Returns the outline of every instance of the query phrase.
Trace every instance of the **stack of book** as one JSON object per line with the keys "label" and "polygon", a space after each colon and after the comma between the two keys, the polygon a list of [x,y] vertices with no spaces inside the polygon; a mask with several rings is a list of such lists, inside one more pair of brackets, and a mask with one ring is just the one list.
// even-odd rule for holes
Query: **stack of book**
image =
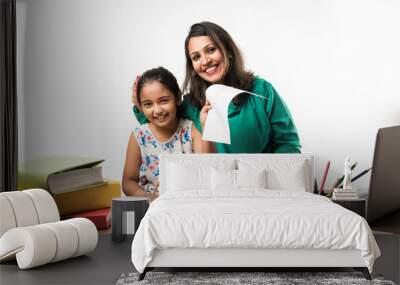
{"label": "stack of book", "polygon": [[84,217],[93,221],[98,229],[106,229],[110,227],[111,204],[113,198],[120,197],[121,193],[121,187],[119,182],[104,179],[102,173],[102,167],[98,166],[105,160],[83,157],[59,156],[53,156],[40,159],[32,160],[19,165],[18,178],[18,189],[21,190],[33,188],[40,188],[48,190],[52,195],[58,207],[61,218]]}
{"label": "stack of book", "polygon": [[108,208],[105,208],[96,210],[80,212],[63,216],[64,219],[77,218],[77,217],[86,218],[90,220],[96,225],[97,229],[105,230],[111,227],[111,210],[108,206]]}
{"label": "stack of book", "polygon": [[339,200],[348,200],[357,199],[359,198],[359,194],[357,190],[355,189],[348,189],[350,190],[339,188],[335,188],[332,195],[332,199]]}

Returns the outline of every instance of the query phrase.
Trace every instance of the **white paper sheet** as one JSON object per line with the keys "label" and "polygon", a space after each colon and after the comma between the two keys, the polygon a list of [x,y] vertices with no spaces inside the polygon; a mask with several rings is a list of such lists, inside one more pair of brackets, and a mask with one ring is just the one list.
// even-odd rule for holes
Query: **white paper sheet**
{"label": "white paper sheet", "polygon": [[245,92],[258,97],[265,98],[259,95],[243,90],[220,84],[214,84],[207,88],[206,93],[206,98],[211,104],[213,108],[209,111],[203,132],[203,140],[211,141],[220,143],[231,144],[230,133],[228,118],[228,108],[229,104],[234,97],[241,93]]}

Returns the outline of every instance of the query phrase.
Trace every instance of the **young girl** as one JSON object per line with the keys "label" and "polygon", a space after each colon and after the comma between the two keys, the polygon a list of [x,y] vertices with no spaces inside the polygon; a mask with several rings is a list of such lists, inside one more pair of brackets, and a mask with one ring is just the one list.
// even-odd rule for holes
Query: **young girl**
{"label": "young girl", "polygon": [[[136,87],[137,103],[149,123],[147,123],[135,128],[130,137],[127,149],[125,165],[123,175],[122,185],[124,193],[129,196],[140,196],[148,197],[151,201],[158,197],[158,191],[159,161],[158,154],[163,153],[206,153],[215,151],[212,143],[207,141],[203,141],[200,133],[191,120],[180,118],[178,108],[181,102],[181,93],[176,78],[169,71],[162,67],[159,67],[145,72],[139,79]],[[201,109],[200,120],[203,128],[208,112],[211,108],[208,104]]]}

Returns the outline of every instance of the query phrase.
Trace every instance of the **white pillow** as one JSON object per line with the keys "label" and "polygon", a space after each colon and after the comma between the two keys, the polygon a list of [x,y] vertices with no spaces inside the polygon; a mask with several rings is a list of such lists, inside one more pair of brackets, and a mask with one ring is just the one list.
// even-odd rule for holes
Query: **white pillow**
{"label": "white pillow", "polygon": [[274,190],[306,191],[310,188],[311,182],[309,178],[310,168],[306,160],[286,159],[277,160],[249,159],[244,159],[242,158],[237,161],[239,170],[253,170],[266,169],[266,174],[267,188]]}
{"label": "white pillow", "polygon": [[275,190],[285,190],[302,191],[306,192],[308,188],[308,180],[305,174],[305,163],[301,164],[293,165],[293,167],[286,169],[277,169],[269,170],[267,173],[268,188]]}
{"label": "white pillow", "polygon": [[[190,159],[191,155],[182,155],[182,158],[167,162],[165,166],[166,172],[167,174],[164,181],[166,186],[160,185],[161,188],[160,195],[171,191],[200,190],[211,190],[211,168],[231,170],[235,169],[235,160],[230,160],[222,159],[216,160],[216,159],[208,161],[206,159],[202,160],[198,159]],[[164,175],[161,172],[160,175]]]}
{"label": "white pillow", "polygon": [[217,169],[213,167],[211,169],[211,188],[212,190],[223,189],[235,190],[236,188],[236,172],[235,170],[223,169]]}
{"label": "white pillow", "polygon": [[266,188],[267,185],[266,172],[265,170],[250,170],[252,171],[244,170],[228,170],[218,169],[212,168],[211,173],[211,188],[214,190],[223,189],[228,190],[236,190],[242,188]]}
{"label": "white pillow", "polygon": [[179,164],[173,163],[168,164],[168,172],[167,187],[168,191],[183,191],[191,189],[210,189],[211,187],[210,167],[187,166]]}
{"label": "white pillow", "polygon": [[267,188],[267,171],[264,169],[260,170],[236,170],[236,174],[237,188]]}
{"label": "white pillow", "polygon": [[160,175],[159,179],[160,183],[159,192],[162,195],[167,192],[176,191],[192,190],[211,191],[211,167],[219,169],[236,169],[236,159],[220,154],[212,154],[208,155],[202,154],[160,154]]}

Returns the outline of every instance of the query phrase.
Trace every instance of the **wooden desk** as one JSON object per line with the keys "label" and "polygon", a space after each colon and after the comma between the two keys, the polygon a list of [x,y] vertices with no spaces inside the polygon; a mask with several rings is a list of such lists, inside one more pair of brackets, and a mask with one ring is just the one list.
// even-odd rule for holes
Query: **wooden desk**
{"label": "wooden desk", "polygon": [[340,200],[332,199],[333,202],[338,204],[345,208],[350,210],[365,218],[366,218],[366,199],[360,198],[356,198],[358,199],[344,200]]}

